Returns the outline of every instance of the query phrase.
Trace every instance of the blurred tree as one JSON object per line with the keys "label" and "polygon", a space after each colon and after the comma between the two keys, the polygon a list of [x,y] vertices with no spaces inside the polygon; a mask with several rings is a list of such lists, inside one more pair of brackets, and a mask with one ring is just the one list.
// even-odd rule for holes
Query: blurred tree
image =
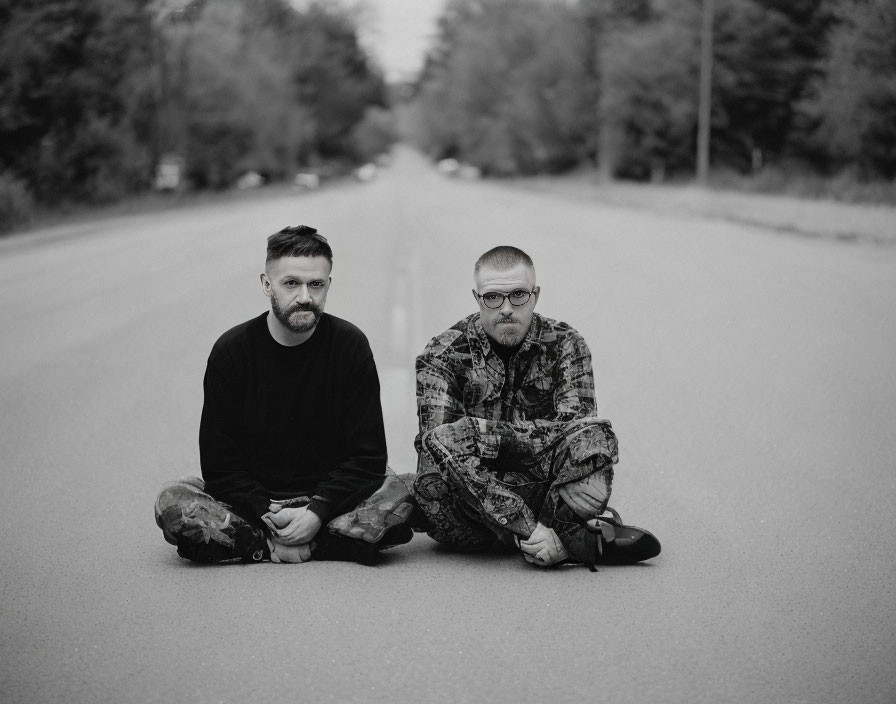
{"label": "blurred tree", "polygon": [[146,184],[150,174],[150,153],[139,137],[140,128],[151,122],[152,107],[150,18],[145,0],[29,0],[14,2],[6,0],[0,4],[0,165],[21,177],[43,202],[57,202],[70,198],[107,201]]}
{"label": "blurred tree", "polygon": [[472,25],[479,13],[478,4],[472,0],[447,0],[444,10],[437,23],[438,29],[433,46],[427,53],[419,81],[415,89],[418,108],[418,137],[422,148],[436,158],[459,156],[463,121],[466,117],[460,95],[452,89],[451,63],[465,26]]}
{"label": "blurred tree", "polygon": [[315,141],[313,154],[308,156],[326,159],[351,156],[351,143],[352,131],[364,117],[367,109],[372,106],[387,107],[387,93],[385,83],[380,73],[374,69],[359,42],[356,28],[348,15],[335,10],[324,3],[312,3],[298,18],[288,37],[288,61],[299,103],[308,107],[315,124]]}
{"label": "blurred tree", "polygon": [[[828,23],[822,0],[716,0],[714,31],[711,163],[749,172],[787,154],[795,128],[799,128],[797,108],[813,75]],[[692,171],[697,100],[700,0],[655,0],[646,22],[638,14],[639,22],[617,23],[606,40],[602,57],[604,69],[601,105],[602,125],[609,137],[604,140],[615,173],[639,179]]]}
{"label": "blurred tree", "polygon": [[682,5],[649,22],[619,26],[606,39],[602,54],[603,77],[600,110],[603,133],[601,159],[608,161],[608,168],[614,175],[628,178],[661,180],[669,173],[693,169],[699,66],[699,7],[694,3]]}
{"label": "blurred tree", "polygon": [[439,38],[427,61],[419,89],[425,147],[434,157],[453,156],[477,165],[487,173],[508,175],[561,170],[585,158],[594,129],[593,100],[594,73],[589,74],[588,41],[576,11],[566,4],[528,0],[453,0],[441,18]]}
{"label": "blurred tree", "polygon": [[813,83],[803,107],[806,113],[817,127],[814,137],[818,149],[828,154],[836,168],[854,165],[863,178],[896,178],[896,4],[890,0],[847,0],[836,7],[837,23],[832,30],[827,55],[822,64],[823,71]]}
{"label": "blurred tree", "polygon": [[197,186],[219,188],[230,186],[241,172],[255,170],[271,177],[282,177],[294,167],[304,143],[309,139],[306,120],[302,120],[303,111],[296,106],[288,69],[277,52],[282,43],[272,30],[249,19],[244,5],[236,0],[217,0],[209,3],[188,24],[177,24],[167,32],[171,100],[176,104],[168,144],[170,149],[185,156],[190,177]]}
{"label": "blurred tree", "polygon": [[288,0],[255,0],[250,4],[229,0],[19,0],[0,0],[0,171],[20,191],[22,182],[46,204],[68,199],[109,200],[149,185],[154,163],[168,151],[186,157],[189,172],[197,185],[215,187],[228,186],[241,171],[253,169],[274,177],[287,176],[302,162],[319,158],[353,157],[353,132],[371,105],[384,106],[387,98],[381,76],[369,66],[349,15],[324,3],[310,3],[297,10]]}
{"label": "blurred tree", "polygon": [[372,161],[379,156],[388,152],[396,140],[396,132],[395,119],[392,112],[379,107],[368,107],[363,118],[354,128],[351,137],[354,154],[359,161]]}
{"label": "blurred tree", "polygon": [[354,159],[353,129],[363,120],[368,107],[385,105],[385,88],[381,76],[370,67],[348,15],[313,2],[299,11],[283,0],[259,0],[250,6],[236,0],[205,0],[191,3],[186,12],[178,13],[164,29],[168,111],[166,148],[186,155],[190,178],[200,187],[226,187],[242,172],[253,169],[275,179],[288,175],[301,164],[313,164],[323,160]]}
{"label": "blurred tree", "polygon": [[712,148],[714,161],[744,172],[759,170],[766,162],[778,159],[787,153],[799,104],[815,71],[816,62],[821,53],[829,20],[820,0],[716,0],[716,14],[714,50]]}

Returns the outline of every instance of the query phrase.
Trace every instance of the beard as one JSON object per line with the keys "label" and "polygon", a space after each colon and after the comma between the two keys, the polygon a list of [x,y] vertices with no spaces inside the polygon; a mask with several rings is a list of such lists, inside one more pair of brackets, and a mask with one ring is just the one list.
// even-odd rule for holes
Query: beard
{"label": "beard", "polygon": [[524,338],[524,334],[520,332],[508,331],[501,333],[497,342],[507,347],[514,347],[520,344]]}
{"label": "beard", "polygon": [[498,343],[507,347],[514,347],[522,342],[525,337],[527,330],[515,319],[511,319],[507,322],[517,323],[515,325],[499,322],[495,324],[495,338]]}
{"label": "beard", "polygon": [[[307,304],[297,304],[287,310],[282,308],[276,296],[272,294],[271,299],[272,311],[279,322],[290,331],[294,333],[304,333],[313,330],[316,326],[322,314],[322,309],[311,303]],[[312,316],[310,319],[306,316],[300,316],[293,319],[294,314],[302,311],[312,312]]]}

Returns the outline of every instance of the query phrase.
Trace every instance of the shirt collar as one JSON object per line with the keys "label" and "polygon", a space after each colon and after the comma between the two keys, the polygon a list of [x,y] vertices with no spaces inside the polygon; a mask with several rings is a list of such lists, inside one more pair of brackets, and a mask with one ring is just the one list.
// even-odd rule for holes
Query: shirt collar
{"label": "shirt collar", "polygon": [[[490,340],[481,323],[481,316],[478,312],[471,316],[469,327],[473,333],[472,338],[478,343],[476,351],[481,358],[481,364],[484,365],[487,358],[497,356],[492,347]],[[517,356],[521,357],[532,351],[538,351],[542,346],[540,340],[543,323],[540,315],[535,312],[526,335]],[[476,359],[473,363],[478,365]]]}

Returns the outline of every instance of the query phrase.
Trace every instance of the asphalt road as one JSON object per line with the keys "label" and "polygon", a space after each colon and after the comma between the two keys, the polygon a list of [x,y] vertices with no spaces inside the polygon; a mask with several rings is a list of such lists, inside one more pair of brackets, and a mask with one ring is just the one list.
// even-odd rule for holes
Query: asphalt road
{"label": "asphalt road", "polygon": [[[510,186],[444,179],[411,153],[401,152],[394,165],[371,184],[348,183],[308,194],[286,193],[70,226],[0,241],[0,389],[2,393],[0,516],[0,700],[6,704],[295,701],[420,703],[507,702],[807,702],[893,702],[896,698],[896,538],[896,312],[896,248],[785,236],[761,228],[516,190]],[[164,480],[198,472],[197,431],[205,357],[220,332],[266,309],[259,282],[266,235],[287,224],[313,224],[329,237],[336,254],[328,311],[358,323],[371,339],[381,373],[391,464],[399,471],[414,470],[413,358],[429,338],[473,310],[471,264],[487,247],[510,242],[528,250],[537,264],[541,313],[569,321],[592,345],[601,414],[612,420],[622,444],[612,503],[628,522],[650,529],[664,542],[662,556],[638,567],[541,571],[512,556],[459,556],[419,535],[374,568],[342,563],[197,567],[178,559],[153,522],[152,501]]]}

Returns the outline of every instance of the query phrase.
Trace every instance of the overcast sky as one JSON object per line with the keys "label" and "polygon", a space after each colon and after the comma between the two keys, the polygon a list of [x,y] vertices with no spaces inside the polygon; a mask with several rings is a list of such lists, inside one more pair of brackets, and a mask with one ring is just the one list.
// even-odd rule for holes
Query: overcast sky
{"label": "overcast sky", "polygon": [[436,21],[446,0],[364,0],[370,8],[365,24],[371,25],[364,28],[365,42],[377,57],[389,80],[411,77],[422,65],[422,60],[430,39],[435,31]]}

